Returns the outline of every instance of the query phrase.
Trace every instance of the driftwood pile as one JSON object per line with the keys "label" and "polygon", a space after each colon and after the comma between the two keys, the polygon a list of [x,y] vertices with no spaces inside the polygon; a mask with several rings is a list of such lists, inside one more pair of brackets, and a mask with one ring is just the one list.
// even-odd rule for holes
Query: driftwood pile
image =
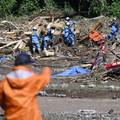
{"label": "driftwood pile", "polygon": [[[39,36],[42,31],[47,32],[47,29],[50,28],[54,29],[54,36],[62,36],[63,32],[64,24],[64,19],[57,18],[52,16],[40,16],[38,17],[37,17],[31,21],[27,21],[26,23],[22,24],[16,24],[12,22],[8,21],[1,21],[0,26],[1,30],[0,31],[0,53],[10,53],[16,51],[16,50],[29,51],[29,48],[28,43],[30,39],[30,36],[32,32],[32,28],[35,27],[38,29],[38,34]],[[76,27],[75,25],[75,31],[74,31],[76,35],[78,41],[80,42],[87,39],[88,41],[89,37],[89,32],[92,30],[100,30],[102,27],[102,23],[100,22],[94,25],[94,27],[85,34],[81,36],[81,26],[79,26],[79,21]],[[60,40],[59,42],[56,42],[56,44],[59,44]],[[59,37],[55,37],[56,39]]]}

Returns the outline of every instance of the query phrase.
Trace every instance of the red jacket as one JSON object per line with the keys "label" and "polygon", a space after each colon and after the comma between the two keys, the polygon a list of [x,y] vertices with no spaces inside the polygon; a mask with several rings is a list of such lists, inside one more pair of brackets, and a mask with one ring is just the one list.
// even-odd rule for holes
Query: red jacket
{"label": "red jacket", "polygon": [[50,79],[50,70],[49,68],[45,68],[40,75],[35,73],[31,70],[26,67],[20,66],[17,67],[13,68],[13,71],[8,74],[4,80],[0,81],[0,106],[1,104],[5,112],[5,120],[42,120],[41,115],[40,115],[36,101],[36,94],[41,90],[49,83]]}

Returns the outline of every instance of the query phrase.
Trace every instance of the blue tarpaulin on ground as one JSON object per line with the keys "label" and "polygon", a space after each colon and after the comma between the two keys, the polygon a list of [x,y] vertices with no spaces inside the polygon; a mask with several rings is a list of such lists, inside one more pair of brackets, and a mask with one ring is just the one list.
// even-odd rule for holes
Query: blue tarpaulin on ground
{"label": "blue tarpaulin on ground", "polygon": [[92,72],[90,70],[83,68],[82,68],[78,66],[73,66],[75,67],[72,67],[68,69],[63,72],[56,74],[52,75],[52,78],[61,77],[72,77],[82,75],[89,74]]}

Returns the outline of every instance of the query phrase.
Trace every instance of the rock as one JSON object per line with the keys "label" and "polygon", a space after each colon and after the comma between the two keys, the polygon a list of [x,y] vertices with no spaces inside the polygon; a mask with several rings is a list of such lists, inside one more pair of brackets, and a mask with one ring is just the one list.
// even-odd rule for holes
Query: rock
{"label": "rock", "polygon": [[94,84],[89,84],[88,86],[89,88],[93,88],[97,86]]}
{"label": "rock", "polygon": [[111,109],[108,111],[108,114],[112,114],[114,111],[115,110]]}

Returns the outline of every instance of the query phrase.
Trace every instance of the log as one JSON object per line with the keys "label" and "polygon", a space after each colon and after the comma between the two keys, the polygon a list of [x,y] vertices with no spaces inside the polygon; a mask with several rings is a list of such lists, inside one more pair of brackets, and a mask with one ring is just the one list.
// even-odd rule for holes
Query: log
{"label": "log", "polygon": [[91,67],[93,65],[91,64],[81,64],[80,67]]}
{"label": "log", "polygon": [[63,24],[57,23],[49,23],[47,27],[49,29],[50,28],[59,29],[63,29],[64,28]]}
{"label": "log", "polygon": [[91,31],[96,30],[96,31],[100,31],[100,30],[103,26],[104,25],[100,22],[96,24],[93,28],[92,30],[91,28]]}
{"label": "log", "polygon": [[30,31],[26,32],[24,32],[24,35],[31,35],[33,33]]}
{"label": "log", "polygon": [[8,44],[1,47],[0,48],[1,49],[8,47],[15,44],[19,42],[20,41],[15,41],[8,43]]}
{"label": "log", "polygon": [[9,48],[10,49],[6,48],[8,49],[2,49],[0,50],[0,54],[5,55],[10,54],[14,51],[13,50]]}
{"label": "log", "polygon": [[6,23],[11,25],[12,26],[16,29],[19,30],[19,29],[16,25],[9,21],[3,21],[0,23],[5,24],[6,24]]}
{"label": "log", "polygon": [[8,35],[6,36],[13,39],[16,38],[17,34],[17,30],[16,32],[14,31],[12,32],[4,32],[2,33]]}
{"label": "log", "polygon": [[14,47],[13,50],[15,50],[19,47],[22,42],[22,40],[18,40],[20,41],[18,42],[17,43]]}
{"label": "log", "polygon": [[39,16],[35,18],[28,24],[31,25],[35,20],[40,19],[51,19],[53,17],[49,16]]}

